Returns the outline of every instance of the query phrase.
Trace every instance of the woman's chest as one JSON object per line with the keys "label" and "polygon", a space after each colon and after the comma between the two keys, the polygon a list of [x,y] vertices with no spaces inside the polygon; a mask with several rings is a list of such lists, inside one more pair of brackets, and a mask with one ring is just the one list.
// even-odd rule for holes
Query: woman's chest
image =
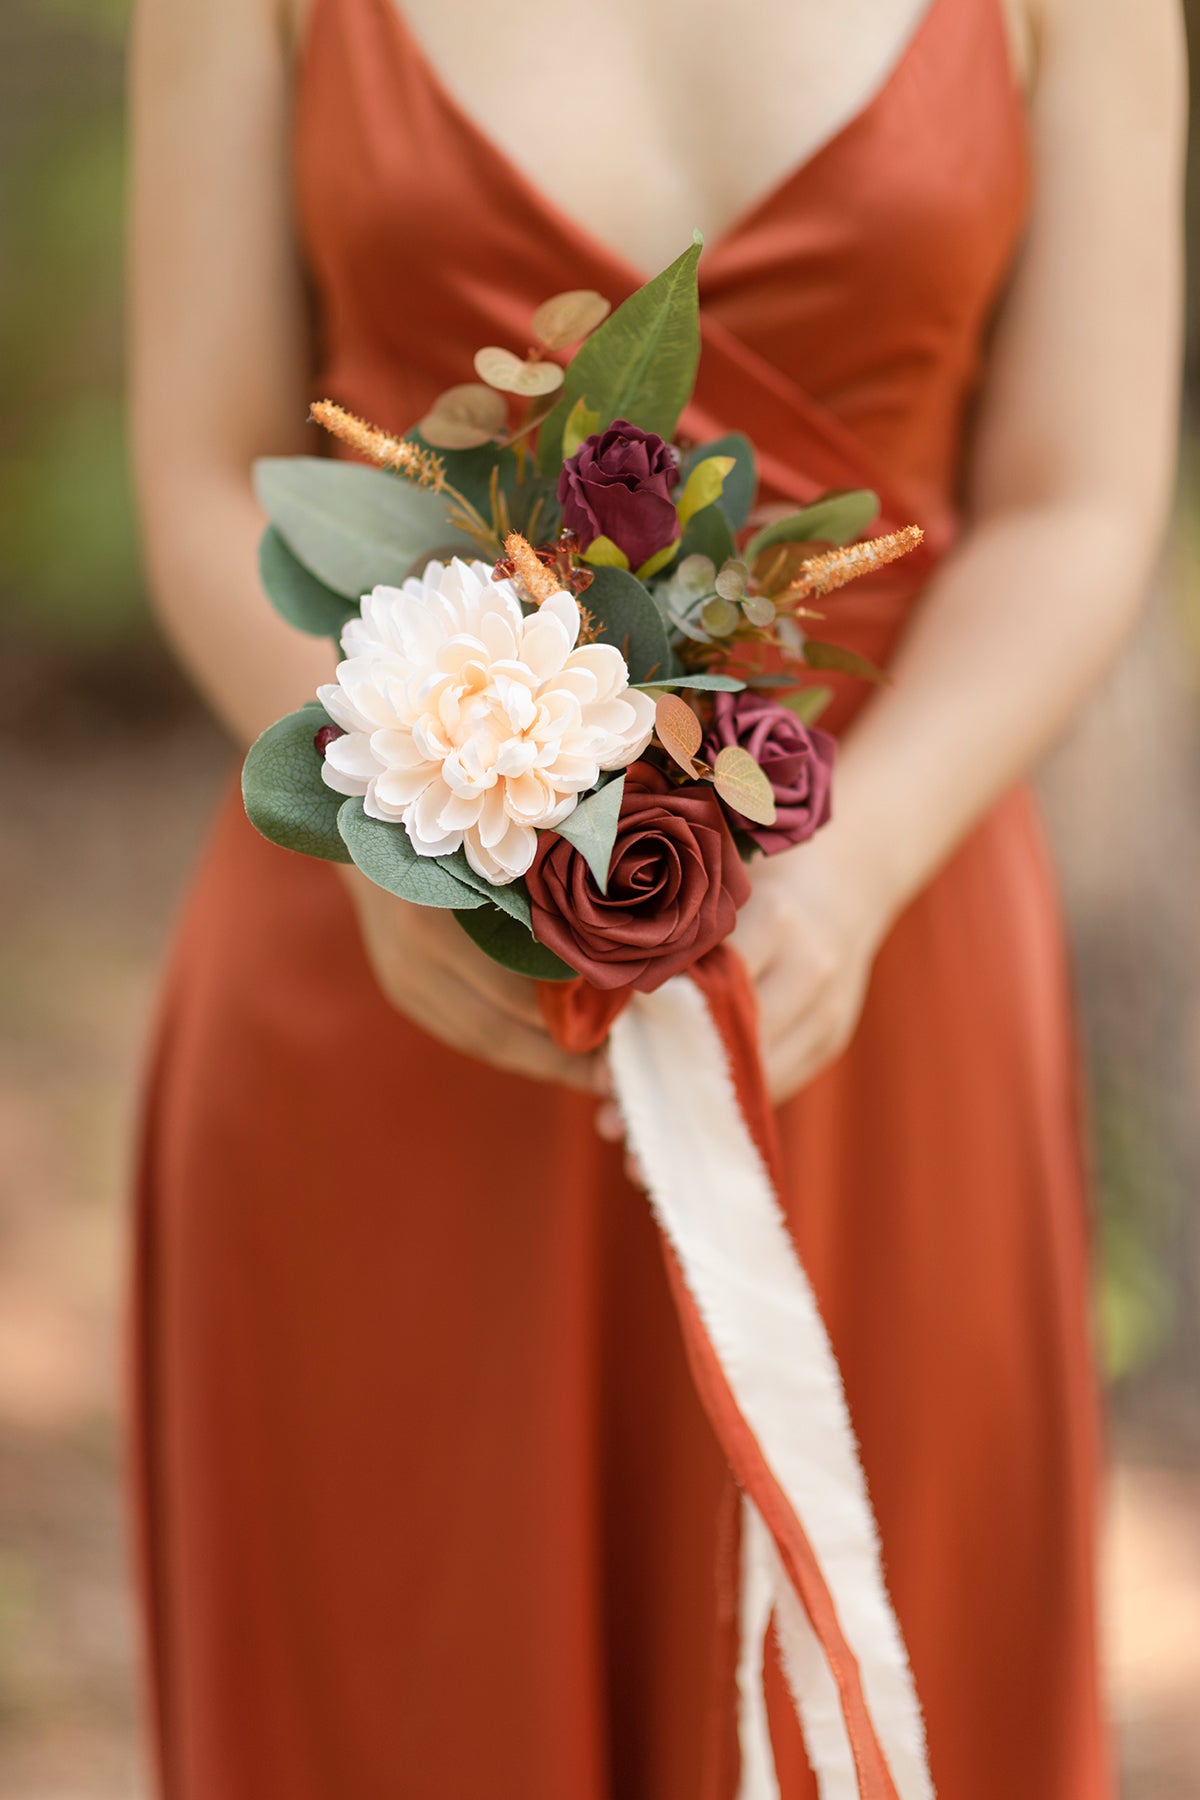
{"label": "woman's chest", "polygon": [[[679,248],[681,233],[697,225],[710,243],[854,122],[885,89],[926,27],[931,10],[954,0],[801,0],[740,0],[736,8],[721,0],[607,0],[508,0],[504,7],[478,0],[353,0],[383,10],[397,8],[391,22],[424,73],[503,157],[561,213],[638,269],[658,268]],[[987,0],[1012,29],[1023,0]],[[303,8],[326,0],[295,0]]]}

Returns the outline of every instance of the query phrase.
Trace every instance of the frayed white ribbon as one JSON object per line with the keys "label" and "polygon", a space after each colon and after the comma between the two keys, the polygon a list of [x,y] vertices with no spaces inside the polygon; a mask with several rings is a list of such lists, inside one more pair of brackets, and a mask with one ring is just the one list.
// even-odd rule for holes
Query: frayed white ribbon
{"label": "frayed white ribbon", "polygon": [[[738,1103],[722,1040],[700,989],[683,974],[649,995],[636,995],[612,1026],[609,1044],[615,1091],[632,1149],[647,1179],[653,1211],[675,1255],[737,1405],[812,1546],[861,1676],[865,1700],[900,1800],[932,1800],[921,1716],[901,1635],[885,1589],[875,1526],[835,1358],[772,1185]],[[743,1509],[743,1627],[739,1669],[742,1800],[778,1800],[761,1691],[762,1641],[773,1610],[785,1673],[823,1800],[850,1800],[859,1790],[833,1674],[756,1508]],[[752,1669],[758,1698],[747,1697]]]}

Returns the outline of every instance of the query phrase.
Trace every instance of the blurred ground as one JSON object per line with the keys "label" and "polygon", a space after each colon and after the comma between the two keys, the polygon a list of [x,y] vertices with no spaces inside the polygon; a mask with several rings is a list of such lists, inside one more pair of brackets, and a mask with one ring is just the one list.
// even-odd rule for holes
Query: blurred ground
{"label": "blurred ground", "polygon": [[[8,796],[1,827],[0,1010],[13,1022],[0,1077],[0,1411],[0,1800],[132,1800],[142,1795],[114,1418],[119,1350],[117,1299],[123,1270],[129,1097],[172,908],[227,761],[222,747],[171,685],[128,733],[84,692],[66,697],[53,757],[32,745],[21,706],[7,746]],[[1200,1428],[1161,1369],[1156,1376],[1128,1374],[1117,1391],[1106,1571],[1107,1643],[1128,1800],[1196,1800],[1200,1776]],[[1117,1044],[1144,1061],[1140,1030],[1159,1038],[1174,1015],[1158,990],[1168,988],[1195,1032],[1194,992],[1155,960],[1165,932],[1195,930],[1191,909],[1129,935],[1126,861],[1092,857],[1092,846],[1137,791],[1141,824],[1153,834],[1163,821],[1145,815],[1189,775],[1186,742],[1176,742],[1159,771],[1130,756],[1128,730],[1113,731],[1130,706],[1139,717],[1144,689],[1164,708],[1163,633],[1153,629],[1053,768],[1048,793],[1067,855],[1068,890],[1081,949],[1108,944],[1095,980],[1084,982],[1090,1029],[1106,1059],[1105,1015],[1115,1006],[1124,1022]],[[1138,1262],[1117,1284],[1113,1336],[1118,1367],[1144,1362],[1165,1289],[1145,1284]],[[1105,1161],[1105,1182],[1137,1182],[1122,1132]],[[1169,888],[1189,885],[1181,840]],[[1152,1127],[1135,1103],[1134,1150]],[[1124,1104],[1138,1101],[1121,1071],[1111,1077]],[[1161,1193],[1168,1178],[1156,1169],[1143,1187]],[[1147,884],[1132,876],[1144,920]]]}

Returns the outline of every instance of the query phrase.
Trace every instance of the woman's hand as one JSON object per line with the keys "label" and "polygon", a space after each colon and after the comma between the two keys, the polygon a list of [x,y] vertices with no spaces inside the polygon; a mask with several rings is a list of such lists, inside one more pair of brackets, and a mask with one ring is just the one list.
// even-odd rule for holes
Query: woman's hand
{"label": "woman's hand", "polygon": [[758,993],[764,1064],[773,1101],[785,1102],[845,1049],[856,1030],[875,954],[889,923],[889,911],[865,874],[845,857],[832,825],[806,844],[773,857],[756,859],[751,869],[755,892],[740,913],[733,943],[745,961]]}
{"label": "woman's hand", "polygon": [[401,1013],[445,1045],[509,1072],[544,1081],[555,1081],[596,1094],[603,1087],[602,1058],[564,1052],[553,1041],[542,1019],[533,981],[502,969],[472,943],[449,912],[407,903],[389,894],[352,868],[341,871],[355,908],[368,960],[386,998]]}

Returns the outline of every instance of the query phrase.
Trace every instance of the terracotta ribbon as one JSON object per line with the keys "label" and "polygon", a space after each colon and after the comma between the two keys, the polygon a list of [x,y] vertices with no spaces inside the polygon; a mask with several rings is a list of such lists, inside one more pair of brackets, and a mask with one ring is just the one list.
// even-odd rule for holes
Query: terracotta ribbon
{"label": "terracotta ribbon", "polygon": [[742,1800],[777,1795],[760,1693],[749,1692],[748,1669],[762,1670],[762,1640],[773,1617],[784,1668],[823,1800],[925,1800],[931,1794],[920,1717],[900,1636],[884,1587],[875,1531],[835,1361],[779,1206],[779,1156],[774,1119],[760,1063],[755,995],[739,957],[724,944],[651,995],[596,990],[584,982],[541,985],[542,1009],[558,1042],[572,1051],[591,1051],[608,1040],[616,1097],[647,1180],[689,1361],[700,1396],[744,1498],[741,1525],[742,1623],[759,1639],[725,1660],[741,1691]]}

